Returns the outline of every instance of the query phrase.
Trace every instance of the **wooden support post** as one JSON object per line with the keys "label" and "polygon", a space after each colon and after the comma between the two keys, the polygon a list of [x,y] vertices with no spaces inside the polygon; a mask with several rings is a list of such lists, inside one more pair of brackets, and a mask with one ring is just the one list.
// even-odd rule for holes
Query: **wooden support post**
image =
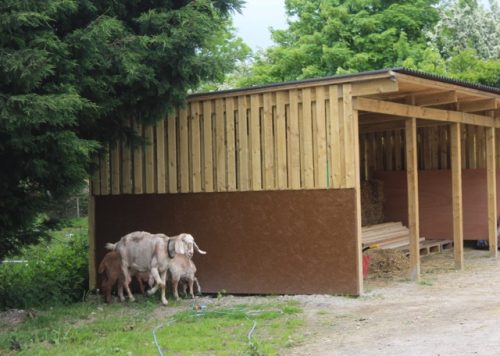
{"label": "wooden support post", "polygon": [[89,260],[89,289],[92,290],[96,288],[96,269],[95,246],[95,200],[94,196],[90,193],[88,204],[88,236],[89,252],[88,256]]}
{"label": "wooden support post", "polygon": [[405,127],[406,129],[406,160],[408,199],[408,222],[410,234],[410,278],[413,280],[419,280],[420,276],[419,234],[419,210],[418,187],[418,173],[417,150],[417,139],[416,118],[411,118],[406,121]]}
{"label": "wooden support post", "polygon": [[496,190],[496,173],[495,150],[495,127],[493,126],[486,129],[486,141],[487,173],[488,215],[488,232],[490,256],[496,258],[497,256],[497,227],[496,223],[497,219]]}
{"label": "wooden support post", "polygon": [[454,248],[455,268],[462,271],[464,267],[463,242],[463,219],[462,196],[462,177],[461,136],[461,123],[452,123],[450,131],[451,155],[452,177],[452,195],[453,217],[453,234]]}
{"label": "wooden support post", "polygon": [[359,139],[359,116],[357,110],[351,110],[352,117],[353,137],[353,147],[352,147],[354,158],[355,183],[356,199],[356,243],[358,247],[357,264],[357,269],[358,289],[359,295],[363,294],[363,280],[362,265],[363,261],[362,256],[362,217],[361,194],[360,160]]}

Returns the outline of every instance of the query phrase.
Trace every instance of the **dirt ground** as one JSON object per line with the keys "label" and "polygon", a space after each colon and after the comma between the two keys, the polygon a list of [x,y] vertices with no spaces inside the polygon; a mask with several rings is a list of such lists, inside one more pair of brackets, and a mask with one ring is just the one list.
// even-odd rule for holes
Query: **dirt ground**
{"label": "dirt ground", "polygon": [[500,266],[496,260],[488,257],[488,252],[470,249],[465,249],[465,270],[460,272],[454,270],[453,254],[452,250],[422,258],[422,278],[420,282],[409,282],[403,273],[384,278],[368,276],[365,282],[365,295],[358,298],[335,297],[323,295],[289,297],[301,301],[305,317],[304,339],[298,346],[287,350],[282,355],[489,355],[500,355]]}
{"label": "dirt ground", "polygon": [[[465,271],[454,270],[453,250],[446,250],[442,253],[422,257],[421,263],[422,279],[418,282],[408,281],[407,270],[396,270],[392,273],[373,273],[365,279],[365,294],[359,298],[325,295],[309,295],[264,297],[254,296],[244,297],[226,296],[221,299],[202,297],[197,302],[211,306],[232,306],[238,304],[257,304],[288,300],[298,301],[303,310],[305,324],[281,355],[475,355],[500,355],[500,264],[489,256],[489,252],[466,248],[464,252],[465,258]],[[163,317],[173,311],[159,307],[158,316]]]}

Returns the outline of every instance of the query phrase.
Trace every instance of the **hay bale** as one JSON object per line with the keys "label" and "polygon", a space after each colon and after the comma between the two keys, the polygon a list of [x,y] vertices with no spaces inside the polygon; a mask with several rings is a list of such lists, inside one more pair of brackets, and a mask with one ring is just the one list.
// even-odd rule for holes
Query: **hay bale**
{"label": "hay bale", "polygon": [[395,249],[388,249],[380,250],[369,250],[365,253],[370,256],[369,272],[370,276],[381,277],[390,277],[396,275],[400,275],[407,272],[409,269],[409,259],[403,251]]}
{"label": "hay bale", "polygon": [[361,194],[362,216],[362,226],[378,224],[384,222],[383,207],[384,198],[383,189],[383,182],[379,180],[372,180],[361,182]]}

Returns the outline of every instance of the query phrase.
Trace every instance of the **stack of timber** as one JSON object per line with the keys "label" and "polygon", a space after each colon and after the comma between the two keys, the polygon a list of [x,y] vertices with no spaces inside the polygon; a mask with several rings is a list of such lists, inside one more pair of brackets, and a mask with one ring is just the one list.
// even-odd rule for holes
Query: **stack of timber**
{"label": "stack of timber", "polygon": [[[386,223],[362,227],[362,237],[363,247],[371,246],[375,244],[377,245],[379,249],[398,249],[403,251],[408,254],[409,252],[409,229],[400,222],[390,222]],[[427,240],[423,237],[419,238],[420,246],[420,255],[422,256],[440,252],[443,250],[453,248],[453,242],[449,240]]]}
{"label": "stack of timber", "polygon": [[[409,246],[409,229],[400,222],[390,222],[386,223],[368,226],[362,228],[362,239],[364,247],[377,244],[380,249],[402,248]],[[424,237],[419,240],[423,241]]]}

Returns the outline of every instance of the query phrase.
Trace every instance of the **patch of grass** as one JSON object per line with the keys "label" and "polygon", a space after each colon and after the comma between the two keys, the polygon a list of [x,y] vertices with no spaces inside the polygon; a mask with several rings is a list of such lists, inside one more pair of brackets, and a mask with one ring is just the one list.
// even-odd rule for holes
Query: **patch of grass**
{"label": "patch of grass", "polygon": [[269,354],[276,353],[280,347],[286,346],[296,330],[303,322],[296,316],[302,310],[292,303],[282,304],[243,305],[227,308],[210,309],[202,312],[187,311],[179,313],[171,320],[176,320],[172,324],[168,324],[156,333],[164,351],[176,353],[192,353],[203,352],[231,354],[244,352],[252,355]]}
{"label": "patch of grass", "polygon": [[433,285],[433,282],[432,281],[428,279],[423,279],[423,278],[418,281],[419,286],[420,285],[431,286]]}
{"label": "patch of grass", "polygon": [[[164,324],[156,332],[159,343],[166,354],[173,353],[185,354],[200,353],[266,355],[275,354],[282,348],[297,344],[301,340],[296,331],[304,324],[300,317],[301,310],[296,303],[271,303],[255,305],[240,305],[232,307],[215,307],[210,305],[200,312],[190,309],[180,311],[172,316],[159,319],[156,315],[162,314],[167,309],[158,305],[158,300],[145,300],[140,303],[101,305],[89,302],[48,308],[37,311],[36,317],[14,327],[0,323],[0,354],[8,353],[12,345],[17,343],[21,346],[20,354],[35,354],[42,355],[67,354],[88,355],[117,353],[124,354],[130,352],[134,355],[156,354],[156,347],[153,341],[152,330],[159,325]],[[255,322],[256,326],[250,338],[247,337]],[[171,305],[166,308],[182,308]]]}

